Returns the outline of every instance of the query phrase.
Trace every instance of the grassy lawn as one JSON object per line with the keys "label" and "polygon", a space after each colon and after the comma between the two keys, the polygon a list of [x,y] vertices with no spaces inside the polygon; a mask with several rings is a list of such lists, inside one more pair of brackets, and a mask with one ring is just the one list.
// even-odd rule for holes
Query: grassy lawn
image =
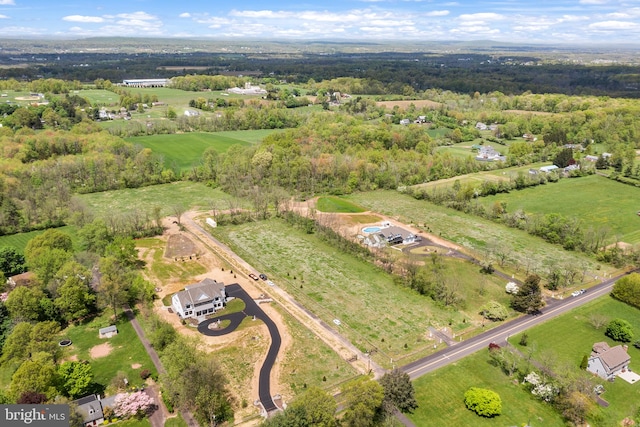
{"label": "grassy lawn", "polygon": [[[414,386],[419,407],[414,413],[407,416],[419,427],[462,426],[522,426],[529,422],[534,426],[554,427],[566,425],[550,405],[544,404],[520,386],[513,383],[511,379],[489,363],[489,356],[484,350],[414,381]],[[490,389],[498,393],[502,401],[502,414],[492,419],[482,418],[464,407],[463,398],[464,392],[471,387],[478,387]]]}
{"label": "grassy lawn", "polygon": [[182,171],[188,170],[201,162],[203,152],[208,148],[212,147],[219,153],[226,152],[231,145],[249,145],[249,143],[243,140],[221,135],[215,133],[193,132],[192,133],[174,134],[163,134],[128,138],[127,141],[149,148],[155,153],[163,155],[166,167],[174,167]]}
{"label": "grassy lawn", "polygon": [[[175,183],[132,189],[117,190],[105,192],[79,195],[78,196],[92,211],[98,217],[106,217],[112,215],[116,212],[120,214],[132,211],[136,209],[142,212],[152,212],[153,207],[160,206],[162,215],[171,215],[173,206],[179,205],[189,208],[210,208],[212,203],[220,210],[229,208],[229,201],[234,198],[218,189],[213,189],[201,183],[187,182],[177,182]],[[245,203],[238,202],[241,208]]]}
{"label": "grassy lawn", "polygon": [[[46,230],[37,230],[29,232],[10,235],[0,236],[0,247],[10,246],[14,247],[23,254],[28,241],[44,232]],[[65,226],[57,228],[57,230],[68,234],[72,239],[74,246],[77,247],[77,234],[76,236],[77,229],[73,226]]]}
{"label": "grassy lawn", "polygon": [[188,427],[186,422],[184,420],[180,414],[178,414],[177,417],[168,418],[165,422],[164,427]]}
{"label": "grassy lawn", "polygon": [[[120,427],[150,427],[151,425],[150,421],[146,418],[144,418],[140,420],[132,419],[120,422],[119,421],[116,425]],[[181,424],[175,424],[179,426]],[[164,424],[167,425],[169,424]]]}
{"label": "grassy lawn", "polygon": [[[380,352],[373,355],[383,364],[390,364],[390,358],[405,363],[433,350],[433,343],[429,342],[426,331],[428,326],[451,326],[465,333],[472,329],[472,321],[478,320],[479,307],[490,299],[504,300],[504,283],[493,276],[481,276],[476,265],[456,260],[444,260],[446,274],[466,300],[466,306],[463,310],[437,307],[431,300],[395,283],[392,277],[371,264],[338,251],[315,236],[303,233],[278,220],[270,220],[265,222],[244,224],[239,226],[217,228],[214,233],[230,244],[238,254],[266,274],[327,323],[333,325],[333,319],[341,319],[340,331],[362,350],[378,348]],[[384,304],[380,301],[384,294]]]}
{"label": "grassy lawn", "polygon": [[[529,338],[528,350],[518,345],[520,336],[512,337],[512,344],[525,351],[532,349],[534,359],[541,361],[552,361],[554,366],[567,367],[577,373],[583,356],[590,353],[594,342],[604,341],[613,347],[616,343],[604,335],[605,327],[596,330],[589,321],[590,316],[594,314],[602,315],[611,320],[618,318],[624,319],[630,322],[635,332],[640,331],[640,310],[606,296],[573,310],[569,313],[561,316],[527,331]],[[606,391],[601,397],[609,402],[610,406],[601,410],[604,420],[598,420],[595,425],[609,427],[618,426],[621,420],[628,416],[633,416],[640,405],[640,384],[630,384],[618,378],[612,383],[597,379],[604,385]],[[640,371],[640,350],[630,345],[628,351],[631,358],[630,368],[636,372]]]}
{"label": "grassy lawn", "polygon": [[107,90],[101,89],[84,89],[80,91],[74,91],[74,94],[80,96],[89,100],[92,105],[111,106],[115,107],[119,105],[119,96],[113,92]]}
{"label": "grassy lawn", "polygon": [[357,213],[364,212],[366,210],[342,198],[334,196],[323,196],[318,199],[316,207],[319,211],[323,212],[346,213]]}
{"label": "grassy lawn", "polygon": [[[118,334],[109,339],[101,339],[98,335],[98,330],[111,324],[109,319],[112,313],[108,309],[106,313],[88,323],[69,327],[60,334],[64,337],[71,339],[74,344],[64,349],[63,357],[67,360],[75,355],[80,360],[89,361],[93,370],[95,382],[106,387],[119,371],[124,372],[131,385],[141,386],[144,382],[139,375],[141,370],[147,369],[155,373],[155,368],[129,321],[121,317],[116,324],[118,328]],[[110,353],[106,356],[94,359],[90,355],[90,351],[94,346],[109,343],[112,349]],[[132,368],[133,364],[141,364],[140,368]]]}
{"label": "grassy lawn", "polygon": [[508,211],[513,212],[520,209],[528,213],[542,214],[557,213],[567,217],[579,218],[586,227],[597,229],[608,226],[611,230],[609,234],[611,239],[618,235],[620,240],[632,244],[640,243],[640,216],[636,215],[640,208],[640,188],[627,185],[596,175],[585,177],[561,180],[557,183],[539,186],[479,199],[481,203],[489,208],[496,202],[506,202]]}
{"label": "grassy lawn", "polygon": [[517,276],[523,276],[526,267],[544,276],[549,266],[564,262],[580,266],[585,266],[590,274],[601,276],[614,272],[613,267],[606,265],[598,265],[594,260],[580,253],[565,251],[559,246],[546,243],[541,239],[530,235],[523,231],[511,228],[474,216],[465,214],[455,210],[439,206],[393,191],[376,191],[372,192],[355,193],[345,198],[368,209],[388,215],[398,217],[401,222],[415,224],[463,247],[481,258],[494,243],[506,246],[510,255],[508,266]]}

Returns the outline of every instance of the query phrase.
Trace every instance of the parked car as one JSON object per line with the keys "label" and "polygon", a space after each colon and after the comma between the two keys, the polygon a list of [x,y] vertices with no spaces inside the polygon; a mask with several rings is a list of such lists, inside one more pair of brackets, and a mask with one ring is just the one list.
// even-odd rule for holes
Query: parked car
{"label": "parked car", "polygon": [[259,279],[258,276],[257,277],[254,273],[250,273],[249,276],[252,279],[257,281]]}
{"label": "parked car", "polygon": [[273,281],[269,280],[267,280],[266,283],[270,286],[275,286],[275,283]]}
{"label": "parked car", "polygon": [[570,294],[574,297],[578,297],[577,296],[581,295],[581,292],[579,291],[575,291]]}
{"label": "parked car", "polygon": [[341,325],[341,321],[338,319],[334,319],[333,322],[335,325],[339,326]]}
{"label": "parked car", "polygon": [[259,278],[263,280],[264,281],[268,280],[267,279],[267,276],[265,274],[261,273],[260,275],[259,273]]}

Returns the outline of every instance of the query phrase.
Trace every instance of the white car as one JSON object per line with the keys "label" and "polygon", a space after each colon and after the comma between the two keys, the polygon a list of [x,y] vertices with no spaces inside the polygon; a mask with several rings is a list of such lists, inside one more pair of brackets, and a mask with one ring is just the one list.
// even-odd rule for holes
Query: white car
{"label": "white car", "polygon": [[570,294],[574,297],[576,297],[582,294],[583,293],[579,291],[575,291]]}
{"label": "white car", "polygon": [[338,319],[334,319],[333,322],[335,325],[339,326],[341,325],[341,321]]}
{"label": "white car", "polygon": [[275,286],[275,283],[273,281],[269,280],[267,280],[266,283],[270,286]]}

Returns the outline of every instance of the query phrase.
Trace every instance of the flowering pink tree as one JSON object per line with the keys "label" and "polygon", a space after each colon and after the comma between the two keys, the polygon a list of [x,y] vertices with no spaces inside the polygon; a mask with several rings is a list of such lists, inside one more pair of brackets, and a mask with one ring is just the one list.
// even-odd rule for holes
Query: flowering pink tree
{"label": "flowering pink tree", "polygon": [[149,410],[155,406],[153,398],[148,395],[143,391],[138,391],[133,393],[121,393],[117,395],[114,401],[113,411],[116,416],[122,418],[127,418],[135,416],[144,416]]}

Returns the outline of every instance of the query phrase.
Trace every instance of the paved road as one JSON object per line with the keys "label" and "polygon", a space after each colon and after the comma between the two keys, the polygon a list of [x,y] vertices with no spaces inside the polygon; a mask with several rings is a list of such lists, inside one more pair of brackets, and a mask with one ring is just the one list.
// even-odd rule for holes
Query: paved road
{"label": "paved road", "polygon": [[477,351],[488,348],[489,343],[494,342],[499,343],[504,342],[511,336],[580,306],[599,297],[609,293],[616,280],[630,273],[626,273],[605,281],[591,288],[585,293],[576,297],[570,297],[564,300],[553,300],[536,315],[527,315],[513,320],[479,335],[464,341],[400,368],[410,376],[412,380],[463,358]]}
{"label": "paved road", "polygon": [[[238,298],[243,300],[245,304],[245,308],[242,312],[219,316],[202,322],[198,326],[198,331],[204,335],[213,336],[223,335],[231,332],[237,328],[246,316],[254,316],[265,323],[269,331],[271,338],[271,343],[265,359],[259,373],[259,398],[266,412],[269,413],[278,409],[272,398],[270,390],[270,375],[281,345],[281,337],[275,324],[239,284],[232,284],[226,286],[225,290],[228,296]],[[227,327],[220,330],[216,329],[209,329],[210,324],[219,320],[230,320],[231,324]]]}

